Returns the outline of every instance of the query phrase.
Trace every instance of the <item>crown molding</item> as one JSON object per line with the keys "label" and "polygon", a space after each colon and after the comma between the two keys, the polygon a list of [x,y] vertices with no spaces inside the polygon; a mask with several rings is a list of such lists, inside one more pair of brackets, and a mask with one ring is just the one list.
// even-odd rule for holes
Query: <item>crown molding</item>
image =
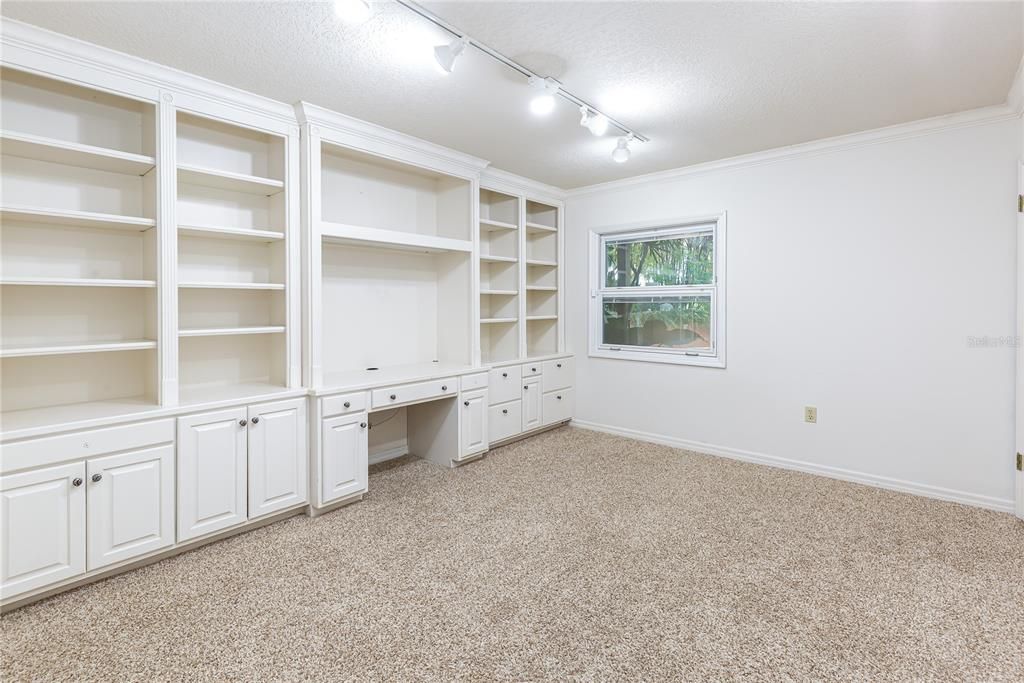
{"label": "crown molding", "polygon": [[533,199],[545,201],[563,202],[567,194],[564,189],[496,168],[489,167],[482,172],[480,180],[481,185],[487,188],[510,194],[521,194]]}
{"label": "crown molding", "polygon": [[680,178],[749,167],[918,137],[952,130],[1014,119],[1021,116],[1021,110],[1008,103],[997,105],[849,134],[749,154],[610,181],[567,190],[566,197],[572,197],[623,189],[640,185],[665,182]]}
{"label": "crown molding", "polygon": [[1019,115],[1024,114],[1024,58],[1022,58],[1012,82],[1007,97],[1007,105]]}
{"label": "crown molding", "polygon": [[328,142],[361,150],[405,162],[410,162],[426,167],[473,177],[478,177],[489,161],[470,155],[363,120],[343,114],[301,100],[293,106],[299,123],[316,129],[316,134]]}
{"label": "crown molding", "polygon": [[[216,104],[274,120],[291,128],[295,127],[294,111],[290,105],[182,71],[5,17],[0,24],[0,47],[3,64],[90,85],[101,83],[110,90],[119,91],[131,96],[157,100],[157,93],[167,90],[210,101]],[[88,72],[91,82],[75,77]]]}

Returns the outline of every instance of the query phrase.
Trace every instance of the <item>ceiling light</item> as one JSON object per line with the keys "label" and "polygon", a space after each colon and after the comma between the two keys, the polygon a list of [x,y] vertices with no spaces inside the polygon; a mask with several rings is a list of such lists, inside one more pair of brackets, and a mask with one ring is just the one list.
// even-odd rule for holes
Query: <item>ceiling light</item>
{"label": "ceiling light", "polygon": [[371,15],[371,9],[369,3],[365,0],[334,0],[334,11],[337,16],[343,20],[350,23],[359,23],[366,20]]}
{"label": "ceiling light", "polygon": [[434,57],[438,64],[444,72],[451,73],[453,69],[455,61],[462,53],[469,42],[468,38],[463,37],[457,39],[448,45],[439,45],[434,48]]}
{"label": "ceiling light", "polygon": [[632,136],[624,136],[619,138],[618,138],[616,147],[612,153],[612,159],[618,163],[624,163],[629,160],[631,152],[629,148],[629,144],[632,140]]}
{"label": "ceiling light", "polygon": [[606,116],[598,112],[592,111],[585,105],[580,107],[581,115],[580,125],[587,128],[592,134],[599,137],[606,133],[609,125],[609,122]]}
{"label": "ceiling light", "polygon": [[533,114],[540,116],[545,116],[551,113],[555,106],[555,96],[559,91],[560,87],[558,82],[552,78],[548,78],[530,77],[528,84],[538,92],[530,102],[530,109]]}

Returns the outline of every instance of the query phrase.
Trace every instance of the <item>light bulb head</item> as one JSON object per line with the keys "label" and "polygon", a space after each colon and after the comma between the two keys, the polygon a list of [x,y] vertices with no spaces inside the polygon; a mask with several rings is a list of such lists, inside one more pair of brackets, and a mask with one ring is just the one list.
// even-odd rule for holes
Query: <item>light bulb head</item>
{"label": "light bulb head", "polygon": [[531,77],[528,82],[531,87],[538,93],[533,97],[530,103],[530,109],[532,113],[538,116],[545,116],[549,114],[554,110],[555,104],[555,95],[560,91],[560,86],[558,82],[552,78],[547,78]]}
{"label": "light bulb head", "polygon": [[629,146],[632,136],[624,136],[619,138],[618,138],[616,146],[612,153],[612,159],[618,163],[624,163],[629,160],[631,152]]}
{"label": "light bulb head", "polygon": [[434,56],[437,63],[445,73],[452,73],[455,61],[464,51],[469,42],[467,37],[461,37],[446,45],[439,45],[434,48]]}
{"label": "light bulb head", "polygon": [[371,9],[369,3],[365,0],[334,0],[334,13],[341,19],[350,23],[359,23],[366,20],[371,15]]}
{"label": "light bulb head", "polygon": [[595,136],[600,137],[606,133],[609,125],[607,117],[600,113],[591,110],[585,106],[580,106],[581,116],[580,125],[586,128]]}

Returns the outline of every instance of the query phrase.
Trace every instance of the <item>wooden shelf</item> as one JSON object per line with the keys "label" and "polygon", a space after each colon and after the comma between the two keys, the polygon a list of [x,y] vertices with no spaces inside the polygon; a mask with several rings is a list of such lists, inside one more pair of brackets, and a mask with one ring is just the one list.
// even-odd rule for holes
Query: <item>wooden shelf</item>
{"label": "wooden shelf", "polygon": [[227,336],[238,335],[263,334],[273,334],[285,332],[285,326],[280,326],[233,327],[221,328],[203,328],[183,329],[179,330],[179,337]]}
{"label": "wooden shelf", "polygon": [[282,232],[263,230],[226,227],[209,225],[178,225],[178,235],[216,239],[225,239],[255,241],[266,243],[283,240],[285,236]]}
{"label": "wooden shelf", "polygon": [[268,196],[282,192],[285,184],[280,180],[185,164],[179,164],[177,170],[178,182],[225,190]]}
{"label": "wooden shelf", "polygon": [[526,286],[527,291],[555,292],[558,288],[554,286]]}
{"label": "wooden shelf", "polygon": [[179,282],[179,288],[194,289],[225,289],[248,290],[283,290],[286,286],[282,283],[262,283],[228,282],[191,281],[189,282]]}
{"label": "wooden shelf", "polygon": [[73,278],[31,277],[1,277],[0,285],[39,286],[101,287],[148,288],[155,288],[157,283],[153,280],[103,279]]}
{"label": "wooden shelf", "polygon": [[556,315],[539,315],[529,316],[526,317],[527,321],[538,321],[553,320],[557,320],[558,316]]}
{"label": "wooden shelf", "polygon": [[487,289],[482,289],[481,292],[482,295],[491,295],[510,296],[514,296],[518,294],[517,290],[488,289]]}
{"label": "wooden shelf", "polygon": [[0,142],[3,154],[72,166],[124,174],[143,176],[155,167],[155,157],[77,143],[12,131],[0,131]]}
{"label": "wooden shelf", "polygon": [[480,262],[497,263],[514,263],[518,261],[518,259],[514,257],[510,257],[490,255],[483,255],[483,253],[480,257]]}
{"label": "wooden shelf", "polygon": [[513,231],[518,229],[518,226],[514,224],[505,222],[481,218],[479,222],[481,230],[489,232],[494,231]]}
{"label": "wooden shelf", "polygon": [[533,222],[526,222],[525,226],[527,233],[557,233],[557,228]]}
{"label": "wooden shelf", "polygon": [[97,228],[143,232],[156,226],[156,220],[148,218],[72,210],[50,209],[8,205],[0,207],[0,218],[4,221],[17,221],[31,223],[43,223],[58,226]]}
{"label": "wooden shelf", "polygon": [[506,317],[504,318],[482,318],[480,321],[481,324],[506,324],[518,322],[518,318],[512,317]]}
{"label": "wooden shelf", "polygon": [[544,260],[534,259],[527,259],[525,263],[529,266],[550,267],[557,267],[557,262],[555,261]]}
{"label": "wooden shelf", "polygon": [[155,349],[157,345],[156,340],[133,340],[102,342],[71,342],[42,345],[33,345],[11,346],[4,348],[0,348],[0,358],[10,358],[36,356],[68,355],[75,354]]}
{"label": "wooden shelf", "polygon": [[472,252],[472,241],[412,233],[321,221],[320,226],[322,240],[328,243],[394,249],[427,253],[454,252]]}

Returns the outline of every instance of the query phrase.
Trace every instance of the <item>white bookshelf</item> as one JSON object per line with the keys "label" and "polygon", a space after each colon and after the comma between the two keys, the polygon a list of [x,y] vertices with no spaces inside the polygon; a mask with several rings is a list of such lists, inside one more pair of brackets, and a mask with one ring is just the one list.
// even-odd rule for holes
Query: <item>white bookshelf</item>
{"label": "white bookshelf", "polygon": [[560,207],[531,199],[525,199],[524,245],[525,335],[526,357],[537,357],[549,355],[559,352],[560,280],[558,271],[560,254]]}
{"label": "white bookshelf", "polygon": [[519,267],[522,215],[519,198],[513,195],[483,188],[479,192],[480,289],[480,337],[481,361],[485,363],[499,362],[514,359],[520,355],[520,313],[521,287]]}
{"label": "white bookshelf", "polygon": [[286,174],[286,136],[179,111],[176,122],[178,362],[181,402],[212,392],[225,397],[288,387],[287,306],[288,250]]}
{"label": "white bookshelf", "polygon": [[0,100],[0,149],[3,159],[0,204],[0,407],[3,424],[59,422],[59,414],[88,413],[93,405],[155,406],[158,400],[156,185],[156,111],[155,104],[3,67]]}

